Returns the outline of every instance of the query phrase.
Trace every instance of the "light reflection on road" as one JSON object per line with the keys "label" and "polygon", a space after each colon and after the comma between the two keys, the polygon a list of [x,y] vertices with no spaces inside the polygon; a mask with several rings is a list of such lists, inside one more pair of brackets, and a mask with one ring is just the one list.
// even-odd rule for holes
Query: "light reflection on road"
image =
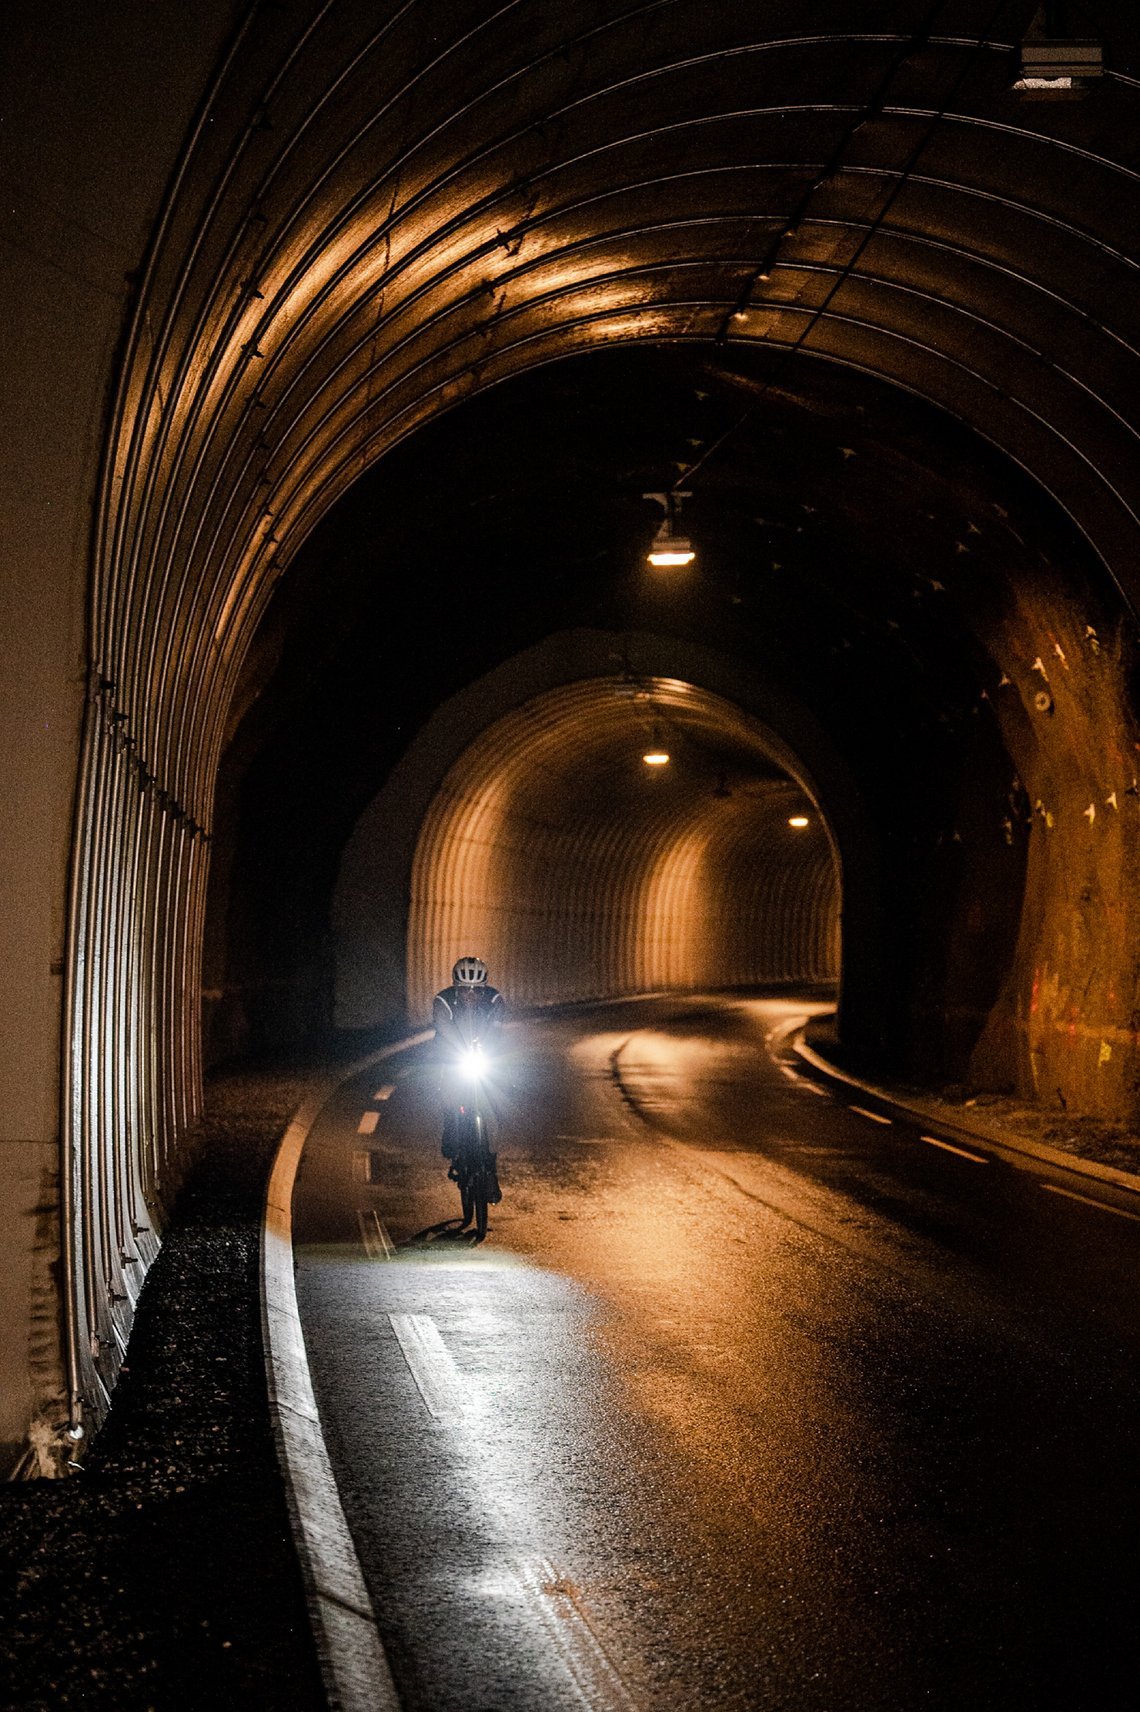
{"label": "light reflection on road", "polygon": [[[982,1171],[798,1087],[766,1057],[763,1040],[798,1011],[793,1001],[639,1003],[520,1027],[499,1156],[505,1197],[481,1249],[438,1227],[456,1211],[439,1152],[432,1076],[419,1060],[396,1077],[375,1132],[380,1181],[365,1182],[357,1126],[374,1090],[367,1080],[341,1091],[312,1134],[298,1199],[299,1291],[323,1417],[404,1703],[408,1708],[573,1706],[863,1708],[1044,1706],[1073,1661],[1057,1640],[1062,1609],[1100,1661],[1082,1689],[1119,1659],[1138,1572],[1121,1526],[1139,1521],[1131,1471],[1140,1452],[1135,1231],[1123,1221],[1092,1255],[1083,1229],[1016,1172]],[[365,1261],[357,1242],[362,1204],[381,1218],[397,1249],[394,1261]],[[1041,1558],[1042,1540],[1071,1566],[1062,1578]],[[1074,1609],[1072,1574],[1093,1594]]]}

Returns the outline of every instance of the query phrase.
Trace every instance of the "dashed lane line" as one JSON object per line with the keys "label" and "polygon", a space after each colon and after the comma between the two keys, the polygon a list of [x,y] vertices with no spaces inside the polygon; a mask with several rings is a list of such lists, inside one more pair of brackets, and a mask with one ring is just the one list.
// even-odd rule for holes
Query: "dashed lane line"
{"label": "dashed lane line", "polygon": [[991,1163],[986,1157],[941,1139],[923,1133],[919,1139],[928,1144],[953,1153],[970,1161],[981,1164]]}
{"label": "dashed lane line", "polygon": [[1042,1182],[1040,1186],[1044,1191],[1059,1195],[1082,1203],[1108,1213],[1136,1222],[1140,1222],[1140,1215],[1114,1206],[1109,1203],[1095,1199],[1047,1182]]}
{"label": "dashed lane line", "polygon": [[373,1110],[363,1112],[357,1127],[357,1134],[371,1135],[375,1132],[380,1114]]}
{"label": "dashed lane line", "polygon": [[381,1101],[385,1101],[389,1099],[395,1091],[395,1084],[385,1084],[378,1089],[373,1096],[374,1100]]}
{"label": "dashed lane line", "polygon": [[461,1419],[465,1412],[467,1397],[462,1375],[444,1343],[433,1317],[423,1314],[389,1314],[388,1318],[424,1404],[434,1419],[441,1421]]}
{"label": "dashed lane line", "polygon": [[801,1089],[805,1090],[817,1096],[831,1099],[831,1094],[827,1089],[803,1076],[793,1068],[773,1058],[775,1064],[781,1075]]}
{"label": "dashed lane line", "polygon": [[374,1208],[358,1208],[357,1213],[363,1248],[370,1259],[390,1260],[394,1255],[395,1249],[383,1221]]}
{"label": "dashed lane line", "polygon": [[[594,1630],[576,1587],[543,1556],[514,1556],[505,1567],[527,1606],[534,1613],[558,1654],[585,1712],[637,1712],[637,1706]],[[428,1412],[439,1422],[462,1422],[467,1414],[467,1389],[462,1375],[444,1343],[437,1324],[429,1314],[389,1314],[388,1319]]]}
{"label": "dashed lane line", "polygon": [[594,1630],[576,1588],[544,1557],[519,1557],[513,1566],[515,1579],[555,1647],[587,1712],[635,1712],[636,1704]]}
{"label": "dashed lane line", "polygon": [[889,1117],[855,1105],[851,1105],[847,1108],[852,1112],[862,1116],[882,1125],[890,1125],[893,1120]]}

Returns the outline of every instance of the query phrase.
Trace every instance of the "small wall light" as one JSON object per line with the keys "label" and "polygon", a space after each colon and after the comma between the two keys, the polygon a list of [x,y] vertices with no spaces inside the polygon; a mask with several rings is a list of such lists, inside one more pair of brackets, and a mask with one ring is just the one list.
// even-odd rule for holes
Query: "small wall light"
{"label": "small wall light", "polygon": [[645,753],[642,758],[645,765],[652,767],[660,767],[668,764],[670,759],[669,754],[662,750],[652,750]]}
{"label": "small wall light", "polygon": [[809,817],[801,815],[789,817],[788,824],[790,827],[799,829],[806,828],[809,824]]}
{"label": "small wall light", "polygon": [[665,513],[647,556],[648,563],[656,568],[679,567],[692,564],[697,557],[691,541],[681,533],[678,522],[682,500],[692,497],[690,493],[671,491],[665,493],[646,493],[641,497],[654,500],[662,505]]}

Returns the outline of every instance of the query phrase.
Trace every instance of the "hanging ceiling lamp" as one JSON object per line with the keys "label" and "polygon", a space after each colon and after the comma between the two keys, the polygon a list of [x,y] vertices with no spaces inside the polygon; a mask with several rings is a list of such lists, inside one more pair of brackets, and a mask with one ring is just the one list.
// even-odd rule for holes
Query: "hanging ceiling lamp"
{"label": "hanging ceiling lamp", "polygon": [[691,542],[680,530],[679,517],[682,500],[692,497],[690,493],[671,490],[667,492],[647,493],[641,497],[654,500],[663,506],[664,514],[647,556],[648,563],[655,568],[681,567],[691,565],[697,557]]}

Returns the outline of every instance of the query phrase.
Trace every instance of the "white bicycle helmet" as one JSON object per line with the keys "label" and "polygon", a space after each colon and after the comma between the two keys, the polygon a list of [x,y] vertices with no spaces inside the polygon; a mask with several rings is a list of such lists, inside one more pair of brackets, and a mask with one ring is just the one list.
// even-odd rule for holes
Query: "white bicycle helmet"
{"label": "white bicycle helmet", "polygon": [[452,972],[452,983],[458,987],[473,987],[486,985],[488,981],[487,967],[482,960],[476,957],[462,957],[456,963]]}

